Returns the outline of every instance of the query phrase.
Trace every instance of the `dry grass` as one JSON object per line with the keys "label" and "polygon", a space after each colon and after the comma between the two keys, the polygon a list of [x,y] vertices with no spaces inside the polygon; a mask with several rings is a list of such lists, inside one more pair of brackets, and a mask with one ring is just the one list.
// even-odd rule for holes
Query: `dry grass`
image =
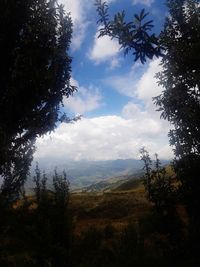
{"label": "dry grass", "polygon": [[113,191],[101,193],[75,193],[71,194],[70,205],[70,209],[72,213],[74,219],[75,227],[75,232],[78,234],[86,230],[91,226],[95,226],[99,228],[103,228],[108,224],[112,224],[117,230],[121,231],[129,222],[133,222],[137,223],[139,218],[150,211],[151,206],[145,196],[144,186],[141,184],[136,188],[131,190],[123,191]]}

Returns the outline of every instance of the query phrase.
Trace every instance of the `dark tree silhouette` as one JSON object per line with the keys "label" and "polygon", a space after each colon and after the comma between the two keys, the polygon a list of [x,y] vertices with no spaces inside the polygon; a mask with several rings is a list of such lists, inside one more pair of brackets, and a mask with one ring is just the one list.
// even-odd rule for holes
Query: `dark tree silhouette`
{"label": "dark tree silhouette", "polygon": [[58,5],[56,0],[29,0],[25,1],[17,0],[2,0],[0,7],[1,20],[0,27],[0,47],[2,51],[0,65],[0,114],[0,173],[4,178],[4,183],[2,191],[5,196],[9,191],[14,193],[19,192],[19,188],[23,185],[31,162],[36,138],[55,128],[57,122],[61,120],[70,120],[61,111],[63,97],[69,97],[76,88],[70,85],[71,59],[68,53],[72,32],[72,24],[70,16],[65,14],[62,5]]}
{"label": "dark tree silhouette", "polygon": [[149,153],[144,147],[142,148],[141,148],[140,152],[141,156],[141,160],[144,162],[144,166],[143,168],[145,172],[145,182],[144,180],[145,185],[148,195],[149,201],[151,198],[151,194],[152,178],[152,174],[151,176],[152,168],[152,161],[150,157]]}
{"label": "dark tree silhouette", "polygon": [[125,11],[120,12],[115,15],[113,20],[110,19],[108,12],[108,5],[100,0],[96,0],[97,11],[100,17],[99,21],[102,25],[99,36],[109,35],[112,38],[117,38],[121,46],[124,50],[126,55],[131,50],[136,60],[140,59],[143,64],[147,58],[161,57],[161,62],[162,70],[157,76],[159,85],[163,86],[163,93],[154,99],[154,101],[162,113],[161,117],[168,120],[174,127],[169,133],[170,143],[174,148],[175,159],[174,162],[174,168],[182,184],[182,196],[192,212],[199,216],[198,208],[200,204],[200,199],[199,195],[200,187],[200,180],[196,174],[200,172],[200,94],[199,90],[200,86],[200,58],[199,54],[200,46],[200,0],[167,0],[167,6],[169,11],[169,15],[166,19],[163,30],[158,37],[148,32],[153,28],[152,21],[144,21],[147,15],[143,9],[139,15],[134,15],[136,21],[126,22],[125,17]]}
{"label": "dark tree silhouette", "polygon": [[200,189],[200,181],[198,175],[200,171],[200,57],[199,53],[200,47],[200,2],[197,0],[168,0],[167,3],[170,15],[166,20],[164,29],[160,36],[161,42],[165,47],[166,51],[161,63],[162,67],[162,71],[157,74],[159,84],[164,87],[163,93],[159,96],[155,98],[155,102],[162,113],[162,117],[170,122],[174,127],[169,133],[170,143],[174,148],[175,160],[174,164],[177,175],[182,184],[182,191],[184,200],[190,208],[189,209],[195,211],[197,216],[200,203],[199,191]]}
{"label": "dark tree silhouette", "polygon": [[174,188],[172,185],[172,178],[171,176],[167,174],[165,167],[162,167],[161,163],[158,157],[158,154],[155,154],[155,163],[153,168],[152,163],[152,161],[147,150],[143,147],[140,151],[141,155],[141,159],[144,163],[145,176],[144,177],[144,183],[147,193],[149,201],[151,201],[155,206],[156,211],[161,212],[162,212],[167,208],[171,206],[173,202]]}

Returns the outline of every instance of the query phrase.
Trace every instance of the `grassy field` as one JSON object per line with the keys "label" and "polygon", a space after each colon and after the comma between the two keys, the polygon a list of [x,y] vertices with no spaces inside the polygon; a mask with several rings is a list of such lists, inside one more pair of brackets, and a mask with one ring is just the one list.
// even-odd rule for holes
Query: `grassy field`
{"label": "grassy field", "polygon": [[143,184],[140,181],[139,183],[135,183],[132,189],[126,190],[124,188],[120,188],[109,192],[95,193],[75,193],[71,194],[70,201],[70,210],[72,214],[74,220],[75,228],[75,233],[78,234],[82,232],[87,230],[89,227],[94,226],[100,228],[102,228],[111,223],[116,230],[121,231],[129,222],[137,224],[139,218],[146,214],[150,211],[151,205],[146,198]]}

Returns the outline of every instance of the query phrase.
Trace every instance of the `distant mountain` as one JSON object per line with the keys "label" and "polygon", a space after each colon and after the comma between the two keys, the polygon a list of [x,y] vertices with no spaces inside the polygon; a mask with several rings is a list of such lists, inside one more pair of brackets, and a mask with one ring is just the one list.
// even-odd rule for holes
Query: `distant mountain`
{"label": "distant mountain", "polygon": [[[90,186],[96,187],[95,186],[104,188],[109,181],[107,180],[113,177],[113,181],[118,181],[123,176],[133,175],[137,174],[142,171],[143,165],[142,160],[132,159],[122,159],[103,161],[88,161],[84,160],[80,161],[66,161],[66,163],[63,163],[63,158],[60,164],[59,161],[53,166],[48,161],[42,160],[39,162],[39,166],[42,172],[44,169],[49,179],[50,184],[52,177],[55,167],[56,167],[58,173],[60,173],[64,170],[66,171],[70,184],[72,190],[76,189],[86,188]],[[31,172],[31,176],[35,175],[34,174],[34,170],[35,166],[33,164]],[[28,182],[28,187],[32,187],[31,178]]]}
{"label": "distant mountain", "polygon": [[[55,167],[60,174],[64,169],[66,172],[72,189],[86,187],[96,183],[105,181],[109,178],[114,177],[132,174],[137,172],[142,169],[143,165],[141,160],[133,159],[116,159],[118,160],[98,161],[88,161],[84,160],[80,161],[68,161],[64,164],[62,159],[62,165],[58,162],[55,163],[55,166],[52,166],[48,161],[42,160],[39,162],[39,166],[42,172],[44,169],[48,178],[51,180]],[[35,175],[34,174],[34,170],[35,166],[33,164],[31,171],[31,176]],[[32,187],[31,179],[29,179],[28,186]]]}

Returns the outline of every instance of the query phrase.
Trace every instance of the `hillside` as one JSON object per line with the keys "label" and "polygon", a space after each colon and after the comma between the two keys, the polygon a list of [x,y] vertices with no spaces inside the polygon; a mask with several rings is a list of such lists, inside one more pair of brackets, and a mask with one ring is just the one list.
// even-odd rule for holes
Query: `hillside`
{"label": "hillside", "polygon": [[[72,193],[70,199],[70,209],[74,219],[75,225],[75,231],[77,234],[88,229],[91,226],[102,228],[111,223],[114,227],[120,231],[130,222],[137,223],[140,217],[148,214],[151,208],[151,205],[146,198],[146,194],[142,182],[139,180],[134,180],[135,185],[132,180],[128,181],[131,186],[126,192],[124,189],[120,190],[120,187],[106,192],[92,192]],[[124,183],[125,186],[128,183]]]}
{"label": "hillside", "polygon": [[127,191],[128,190],[132,189],[135,185],[135,181],[137,183],[136,181],[140,180],[143,174],[143,171],[137,171],[136,173],[129,175],[123,175],[109,178],[99,182],[91,184],[90,186],[85,187],[80,190],[83,192],[108,192],[116,190],[123,190],[125,189],[122,189],[127,187]]}
{"label": "hillside", "polygon": [[[123,183],[124,180],[129,180],[130,176],[140,177],[142,173],[143,164],[141,160],[133,159],[122,159],[102,161],[88,161],[84,160],[80,161],[70,161],[64,162],[63,158],[61,162],[55,162],[52,165],[51,161],[42,160],[38,163],[42,172],[44,169],[49,179],[49,185],[51,182],[55,167],[60,174],[65,170],[70,183],[71,190],[82,190],[83,188],[87,191],[94,191],[105,190],[113,184],[113,187],[117,186],[121,184],[120,179]],[[34,176],[35,163],[33,163],[31,171],[31,176]],[[28,181],[27,187],[32,188],[32,177]],[[163,164],[167,164],[169,161],[163,161]]]}

